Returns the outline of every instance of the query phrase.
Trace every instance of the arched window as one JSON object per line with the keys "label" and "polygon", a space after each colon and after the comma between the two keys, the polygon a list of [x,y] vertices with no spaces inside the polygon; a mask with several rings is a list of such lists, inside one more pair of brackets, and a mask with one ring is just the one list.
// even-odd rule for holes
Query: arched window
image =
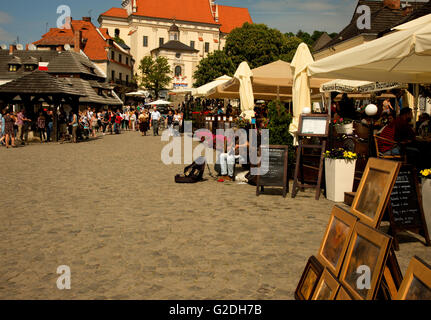
{"label": "arched window", "polygon": [[175,77],[178,77],[182,75],[182,70],[181,66],[176,66],[175,69]]}
{"label": "arched window", "polygon": [[115,37],[120,37],[120,31],[117,27],[117,29],[115,29]]}

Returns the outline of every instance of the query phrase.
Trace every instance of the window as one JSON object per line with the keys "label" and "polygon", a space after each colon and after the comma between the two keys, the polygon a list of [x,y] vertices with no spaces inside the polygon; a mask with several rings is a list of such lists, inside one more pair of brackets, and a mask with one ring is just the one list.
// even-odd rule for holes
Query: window
{"label": "window", "polygon": [[122,63],[122,56],[123,55],[119,54],[119,62]]}
{"label": "window", "polygon": [[122,81],[122,73],[119,73],[119,80]]}
{"label": "window", "polygon": [[195,47],[195,41],[190,41],[190,47],[194,49]]}
{"label": "window", "polygon": [[129,82],[129,75],[126,75],[126,84],[130,83]]}
{"label": "window", "polygon": [[182,70],[181,66],[176,66],[175,69],[175,77],[178,77],[182,75]]}
{"label": "window", "polygon": [[31,72],[35,70],[36,68],[36,66],[34,65],[25,65],[25,67],[24,67],[26,72]]}
{"label": "window", "polygon": [[209,43],[207,42],[205,42],[205,53],[208,53],[209,51]]}
{"label": "window", "polygon": [[176,57],[177,59],[181,58],[181,53],[176,53]]}
{"label": "window", "polygon": [[129,65],[129,59],[130,58],[126,57],[126,65]]}
{"label": "window", "polygon": [[16,72],[18,68],[18,65],[9,65],[9,72]]}
{"label": "window", "polygon": [[113,50],[111,53],[111,59],[114,60],[115,60],[115,53]]}
{"label": "window", "polygon": [[148,47],[148,36],[143,36],[143,45],[144,47]]}
{"label": "window", "polygon": [[159,46],[162,46],[164,43],[164,38],[159,38]]}
{"label": "window", "polygon": [[115,37],[120,37],[120,30],[119,29],[115,29]]}
{"label": "window", "polygon": [[112,70],[111,75],[111,80],[114,81],[115,81],[115,72],[116,71]]}

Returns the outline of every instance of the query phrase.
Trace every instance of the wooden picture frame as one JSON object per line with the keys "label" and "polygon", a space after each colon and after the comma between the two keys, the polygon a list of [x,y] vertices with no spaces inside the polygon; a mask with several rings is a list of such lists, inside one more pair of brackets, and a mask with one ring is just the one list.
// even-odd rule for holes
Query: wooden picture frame
{"label": "wooden picture frame", "polygon": [[431,266],[415,255],[411,260],[397,295],[396,300],[431,300]]}
{"label": "wooden picture frame", "polygon": [[[358,221],[355,226],[343,264],[339,278],[341,283],[346,287],[355,299],[362,300],[373,300],[379,287],[383,274],[384,267],[386,266],[387,257],[392,243],[392,237],[366,225]],[[367,266],[370,271],[370,289],[359,289],[357,285],[359,277],[365,273],[357,273],[359,266]]]}
{"label": "wooden picture frame", "polygon": [[374,158],[370,158],[364,172],[351,207],[351,212],[359,217],[360,221],[374,228],[379,226],[386,208],[401,165],[401,163],[393,161]]}
{"label": "wooden picture frame", "polygon": [[332,210],[331,216],[326,230],[320,247],[317,256],[320,262],[332,272],[336,276],[339,276],[344,259],[355,225],[358,220],[358,218],[339,206],[334,206]]}
{"label": "wooden picture frame", "polygon": [[307,263],[297,287],[295,293],[295,300],[310,300],[313,294],[318,282],[319,281],[324,269],[323,265],[321,264],[315,256],[311,256],[307,262]]}
{"label": "wooden picture frame", "polygon": [[325,268],[312,296],[312,300],[334,300],[340,286],[340,282],[337,279],[329,270],[330,269]]}
{"label": "wooden picture frame", "polygon": [[301,114],[300,116],[298,128],[298,136],[317,137],[328,137],[329,129],[329,125],[330,119],[328,114]]}
{"label": "wooden picture frame", "polygon": [[339,300],[344,301],[354,300],[354,299],[347,289],[342,285],[340,285],[339,289],[335,297],[335,300]]}

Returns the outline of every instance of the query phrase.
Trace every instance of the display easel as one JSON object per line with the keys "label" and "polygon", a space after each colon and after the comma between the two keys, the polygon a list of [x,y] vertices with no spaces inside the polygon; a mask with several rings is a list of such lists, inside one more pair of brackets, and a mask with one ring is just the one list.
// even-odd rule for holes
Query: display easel
{"label": "display easel", "polygon": [[[326,147],[329,129],[329,114],[304,114],[300,116],[297,136],[299,145],[298,145],[295,170],[292,192],[292,198],[295,198],[299,189],[310,188],[316,188],[315,199],[319,200],[320,196],[323,171],[324,154]],[[305,149],[318,149],[320,152],[320,157],[319,166],[317,167],[304,164],[303,159],[303,153]],[[304,168],[307,168],[318,171],[318,178],[316,184],[306,184],[304,180]],[[304,139],[313,137],[318,139],[320,144],[308,144],[304,143]],[[298,182],[300,178],[301,182]]]}

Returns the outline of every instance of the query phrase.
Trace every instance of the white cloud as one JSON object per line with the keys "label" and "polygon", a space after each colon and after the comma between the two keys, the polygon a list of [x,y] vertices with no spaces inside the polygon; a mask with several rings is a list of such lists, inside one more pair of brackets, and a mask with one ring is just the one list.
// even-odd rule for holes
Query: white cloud
{"label": "white cloud", "polygon": [[0,11],[0,24],[7,24],[12,22],[13,18],[8,14],[6,12]]}

